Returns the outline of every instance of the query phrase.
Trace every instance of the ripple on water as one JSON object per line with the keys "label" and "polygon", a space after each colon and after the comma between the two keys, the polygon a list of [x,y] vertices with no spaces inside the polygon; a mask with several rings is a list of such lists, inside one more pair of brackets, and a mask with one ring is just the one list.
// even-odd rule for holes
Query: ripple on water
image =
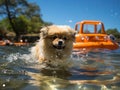
{"label": "ripple on water", "polygon": [[[58,68],[54,68],[50,70],[49,71],[48,67],[44,67],[44,65],[39,64],[37,60],[33,59],[29,50],[27,49],[30,47],[0,47],[0,88],[3,89],[15,89],[28,90],[28,88],[32,90],[34,90],[36,87],[36,90],[110,90],[119,90],[120,86],[120,59],[119,61],[120,55],[120,51],[112,51],[94,52],[92,51],[88,53],[81,53],[79,54],[73,53],[72,59],[69,61],[73,63],[72,64],[70,68],[65,71],[62,69],[58,70]],[[33,88],[33,89],[31,88],[32,86]]]}

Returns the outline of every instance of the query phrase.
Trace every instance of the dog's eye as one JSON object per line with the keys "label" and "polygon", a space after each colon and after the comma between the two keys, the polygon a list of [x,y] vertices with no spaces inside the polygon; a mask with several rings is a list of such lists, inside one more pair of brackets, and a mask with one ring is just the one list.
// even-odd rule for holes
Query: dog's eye
{"label": "dog's eye", "polygon": [[64,40],[67,40],[67,37],[63,37]]}
{"label": "dog's eye", "polygon": [[58,36],[53,36],[53,39],[56,39],[57,37]]}

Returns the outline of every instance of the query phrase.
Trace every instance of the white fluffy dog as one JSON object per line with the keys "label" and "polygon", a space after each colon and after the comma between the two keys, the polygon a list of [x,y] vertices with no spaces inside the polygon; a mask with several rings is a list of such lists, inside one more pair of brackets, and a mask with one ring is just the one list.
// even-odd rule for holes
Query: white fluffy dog
{"label": "white fluffy dog", "polygon": [[60,25],[56,26],[58,25],[50,25],[52,26],[43,27],[40,31],[40,38],[39,42],[36,43],[36,46],[32,47],[32,53],[34,57],[42,63],[45,62],[49,62],[54,63],[55,61],[58,62],[62,62],[69,59],[72,52],[73,44],[75,37],[75,31],[70,28],[69,26]]}

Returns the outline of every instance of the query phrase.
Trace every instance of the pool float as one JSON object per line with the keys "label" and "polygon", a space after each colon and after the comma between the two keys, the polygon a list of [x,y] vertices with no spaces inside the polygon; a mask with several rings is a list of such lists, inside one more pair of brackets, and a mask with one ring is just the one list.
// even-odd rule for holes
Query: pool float
{"label": "pool float", "polygon": [[28,43],[22,42],[15,42],[14,45],[17,46],[24,46],[28,45]]}
{"label": "pool float", "polygon": [[24,46],[29,44],[25,42],[14,42],[14,43],[6,41],[0,40],[0,46]]}
{"label": "pool float", "polygon": [[[102,22],[98,21],[89,20],[85,20],[77,23],[76,22],[75,29],[77,33],[75,37],[75,43],[73,45],[74,50],[85,48],[88,49],[100,48],[114,50],[119,48],[119,46],[117,42],[115,41],[115,37],[112,35],[110,35],[106,34],[105,30],[104,29],[104,24]],[[89,25],[89,29],[88,27]]]}

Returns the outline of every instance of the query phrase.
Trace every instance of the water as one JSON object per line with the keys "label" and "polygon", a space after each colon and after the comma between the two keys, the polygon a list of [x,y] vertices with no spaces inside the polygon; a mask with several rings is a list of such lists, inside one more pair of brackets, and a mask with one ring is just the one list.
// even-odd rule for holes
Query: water
{"label": "water", "polygon": [[120,90],[120,49],[112,51],[106,50],[93,51],[86,53],[76,54],[80,52],[74,52],[72,56],[71,63],[71,67],[67,68],[68,69],[62,68],[63,69],[53,68],[49,68],[44,66],[46,65],[41,64],[36,60],[33,58],[29,50],[32,46],[24,46],[20,47],[10,46],[0,46],[0,90]]}

